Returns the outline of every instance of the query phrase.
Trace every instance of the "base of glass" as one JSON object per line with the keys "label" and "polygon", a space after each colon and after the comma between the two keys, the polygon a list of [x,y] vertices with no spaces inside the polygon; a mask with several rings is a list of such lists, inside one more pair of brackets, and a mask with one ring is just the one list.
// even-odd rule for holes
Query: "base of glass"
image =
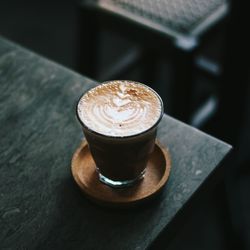
{"label": "base of glass", "polygon": [[98,175],[99,173],[99,180],[103,183],[114,188],[123,188],[132,186],[142,179],[143,179],[145,174],[145,170],[136,178],[131,180],[117,181],[112,180],[104,176],[99,172]]}

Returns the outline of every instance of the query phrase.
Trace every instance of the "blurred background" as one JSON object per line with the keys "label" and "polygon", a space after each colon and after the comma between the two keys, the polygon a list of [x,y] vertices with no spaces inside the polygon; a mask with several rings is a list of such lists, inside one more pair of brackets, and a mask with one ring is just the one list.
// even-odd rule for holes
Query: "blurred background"
{"label": "blurred background", "polygon": [[[195,56],[191,53],[195,68],[185,68],[192,71],[192,90],[185,88],[186,75],[178,75],[183,84],[178,86],[177,90],[173,87],[174,77],[176,73],[176,58],[183,60],[190,59],[186,52],[179,57],[179,53],[170,53],[171,57],[165,52],[165,46],[161,39],[150,39],[150,46],[146,47],[147,55],[142,55],[146,41],[132,40],[137,34],[137,30],[133,33],[114,32],[104,27],[97,26],[89,17],[83,6],[84,1],[62,0],[40,0],[35,1],[27,0],[1,0],[0,5],[0,35],[9,39],[39,54],[80,73],[99,81],[109,80],[116,76],[123,79],[128,79],[146,83],[155,89],[161,96],[165,104],[165,112],[233,145],[235,149],[226,170],[224,181],[213,192],[208,194],[193,211],[193,215],[186,222],[171,243],[168,249],[216,249],[220,250],[229,249],[250,249],[250,200],[249,196],[250,184],[249,155],[250,129],[249,80],[249,56],[248,19],[247,8],[244,1],[239,4],[233,2],[232,7],[228,9],[220,25],[220,29],[210,35],[209,39],[205,36],[204,41]],[[187,92],[192,97],[189,101],[190,107],[187,115],[175,109],[177,101],[184,110],[186,105],[182,101],[183,93]],[[194,48],[191,40],[180,40],[181,45],[175,42],[176,47],[186,46],[188,52]],[[146,1],[134,1],[133,11],[140,9]],[[154,3],[159,9],[160,0],[151,1],[151,9],[154,10]],[[90,37],[94,38],[96,48],[93,51],[93,44],[87,42]],[[160,21],[151,12],[145,17]],[[208,8],[210,2],[215,4],[216,0],[209,0],[202,8]],[[119,6],[127,7],[130,1],[115,1],[124,4]],[[91,71],[89,65],[95,64],[96,68]],[[119,26],[115,18],[112,25]],[[160,245],[165,250],[164,239]],[[99,60],[93,62],[92,55]],[[220,4],[226,1],[216,1]],[[137,59],[141,54],[143,59]],[[148,59],[151,64],[145,63]],[[90,26],[93,31],[89,33]],[[181,31],[185,33],[184,27]],[[82,49],[84,43],[85,50]]]}

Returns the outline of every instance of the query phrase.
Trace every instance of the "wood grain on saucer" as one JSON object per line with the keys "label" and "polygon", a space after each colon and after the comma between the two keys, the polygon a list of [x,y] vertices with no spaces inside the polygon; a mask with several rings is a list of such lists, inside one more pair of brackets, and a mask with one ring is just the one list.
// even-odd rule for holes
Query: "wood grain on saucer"
{"label": "wood grain on saucer", "polygon": [[126,207],[133,206],[150,199],[156,195],[162,188],[168,179],[170,171],[171,163],[169,152],[157,142],[154,151],[151,155],[147,165],[146,172],[144,178],[136,184],[134,186],[120,189],[108,186],[99,181],[98,175],[94,161],[91,155],[86,141],[83,141],[73,155],[71,167],[73,177],[78,185],[87,197],[93,201],[101,205],[119,207]]}

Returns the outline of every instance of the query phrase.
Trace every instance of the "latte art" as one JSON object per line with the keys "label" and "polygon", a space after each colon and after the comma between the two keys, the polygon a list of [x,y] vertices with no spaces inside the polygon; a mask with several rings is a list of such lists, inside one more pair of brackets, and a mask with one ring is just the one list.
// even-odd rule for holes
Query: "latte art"
{"label": "latte art", "polygon": [[80,100],[78,104],[78,114],[80,119],[85,126],[98,133],[110,136],[131,136],[145,131],[151,127],[158,121],[161,116],[161,102],[157,94],[144,85],[127,81],[113,81],[101,85],[87,92]]}

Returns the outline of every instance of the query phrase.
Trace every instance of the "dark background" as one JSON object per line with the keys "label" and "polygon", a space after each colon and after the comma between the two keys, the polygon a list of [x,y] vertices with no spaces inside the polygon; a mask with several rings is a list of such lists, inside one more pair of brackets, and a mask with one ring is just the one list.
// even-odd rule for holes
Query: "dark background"
{"label": "dark background", "polygon": [[[248,146],[250,134],[249,131],[249,100],[246,104],[246,110],[240,136],[239,148],[236,164],[240,166],[237,170],[231,171],[228,183],[228,197],[229,202],[225,205],[216,192],[209,194],[209,196],[204,198],[200,205],[193,210],[193,214],[183,226],[178,234],[171,244],[170,249],[216,249],[220,250],[229,249],[232,242],[243,241],[245,246],[250,246],[250,199],[248,193],[250,189],[250,176],[248,163],[249,151]],[[27,0],[22,1],[14,0],[2,0],[0,3],[0,35],[1,35],[37,53],[75,70],[77,69],[78,23],[76,1],[64,0],[43,1]],[[102,32],[101,66],[109,65],[116,61],[122,54],[126,54],[131,49],[140,46],[132,44],[127,40],[125,41],[119,37]],[[154,87],[159,93],[169,108],[165,111],[171,114],[171,95],[168,94],[169,82],[171,82],[171,64],[166,60],[159,62],[158,80]],[[204,49],[203,54],[215,61],[219,61],[221,56],[221,49],[223,46],[223,34],[214,38],[207,48]],[[198,75],[196,80],[197,91],[201,97],[197,102],[207,97],[205,93],[213,91],[212,86],[216,86],[217,82],[207,78]],[[140,81],[140,70],[135,68],[125,78]],[[101,80],[102,71],[100,73],[95,80]]]}

